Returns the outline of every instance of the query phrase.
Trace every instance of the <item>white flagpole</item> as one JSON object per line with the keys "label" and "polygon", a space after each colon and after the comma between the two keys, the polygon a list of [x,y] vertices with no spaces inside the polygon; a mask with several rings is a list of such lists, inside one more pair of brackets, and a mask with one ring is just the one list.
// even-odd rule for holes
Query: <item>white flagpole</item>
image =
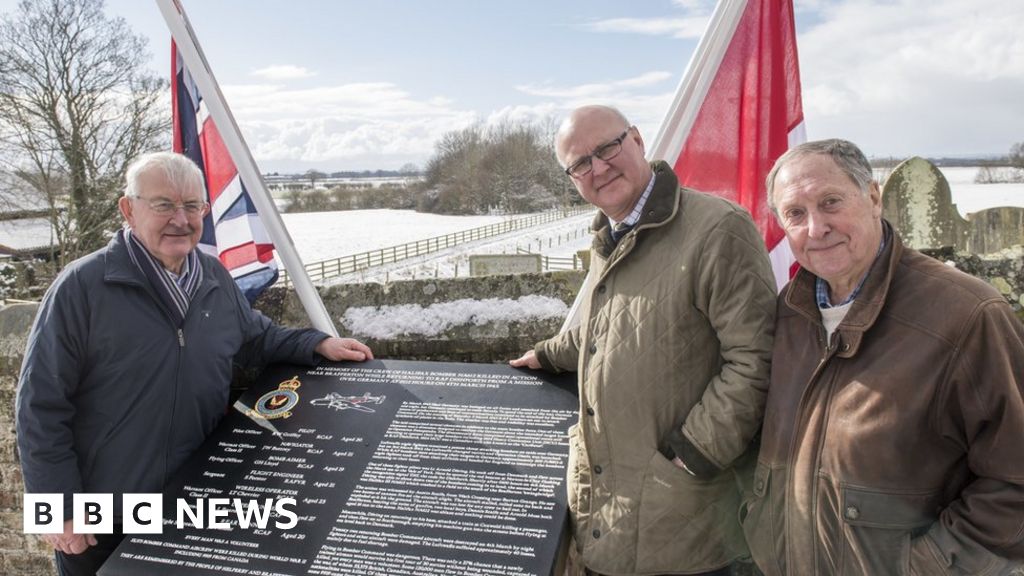
{"label": "white flagpole", "polygon": [[[684,73],[672,102],[653,142],[648,148],[648,159],[676,159],[681,152],[701,106],[730,43],[747,4],[747,0],[719,0],[702,37]],[[579,309],[583,298],[587,297],[592,280],[588,272],[561,328],[562,333],[580,324]]]}
{"label": "white flagpole", "polygon": [[295,288],[298,295],[314,327],[330,335],[337,336],[337,331],[318,293],[309,278],[251,154],[227,105],[179,0],[156,0],[181,55],[203,97],[210,116],[213,120],[246,188]]}

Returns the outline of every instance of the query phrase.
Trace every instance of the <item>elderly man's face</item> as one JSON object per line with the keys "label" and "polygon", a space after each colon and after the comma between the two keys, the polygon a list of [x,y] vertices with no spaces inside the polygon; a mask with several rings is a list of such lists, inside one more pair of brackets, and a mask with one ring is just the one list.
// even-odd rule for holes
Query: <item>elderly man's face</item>
{"label": "elderly man's face", "polygon": [[141,175],[139,198],[122,197],[118,203],[122,214],[131,227],[133,233],[153,256],[157,258],[168,270],[178,273],[188,253],[197,245],[202,233],[202,220],[205,210],[190,215],[186,210],[176,207],[171,214],[159,214],[150,206],[156,202],[170,202],[178,206],[191,202],[204,203],[203,190],[178,190],[173,187],[162,170],[151,169]]}
{"label": "elderly man's face", "polygon": [[866,272],[875,258],[882,237],[880,192],[876,183],[871,184],[868,194],[864,194],[858,187],[835,163],[828,155],[811,155],[796,160],[781,168],[776,177],[773,193],[780,220],[795,255],[801,266],[828,282],[834,302],[849,295]]}
{"label": "elderly man's face", "polygon": [[[593,157],[591,171],[581,177],[572,177],[573,182],[583,198],[611,218],[621,222],[628,215],[648,184],[651,176],[650,167],[644,157],[644,144],[636,129],[629,129],[623,139],[620,152],[608,161]],[[618,116],[599,110],[594,110],[576,117],[571,128],[559,138],[556,152],[563,165],[571,166],[581,158],[619,137],[627,127]]]}

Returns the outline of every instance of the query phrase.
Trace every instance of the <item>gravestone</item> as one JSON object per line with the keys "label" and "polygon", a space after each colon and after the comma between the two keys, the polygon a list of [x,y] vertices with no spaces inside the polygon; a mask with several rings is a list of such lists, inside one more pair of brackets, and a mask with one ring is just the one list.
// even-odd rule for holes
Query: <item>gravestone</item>
{"label": "gravestone", "polygon": [[995,207],[968,214],[966,219],[960,215],[956,205],[952,203],[949,184],[939,169],[928,161],[914,156],[898,165],[886,181],[883,190],[883,216],[891,222],[906,244],[915,249],[950,247],[976,254],[991,254],[1010,247],[1024,244],[1024,207]]}
{"label": "gravestone", "polygon": [[968,223],[961,216],[952,201],[948,182],[938,168],[923,158],[913,157],[899,164],[886,180],[883,191],[883,216],[888,219],[899,233],[905,244],[913,248],[933,248],[945,246],[962,247],[966,245]]}
{"label": "gravestone", "polygon": [[[102,576],[239,574],[252,576],[451,575],[553,575],[568,522],[564,482],[568,451],[567,430],[576,420],[575,380],[499,365],[396,361],[388,360],[363,363],[328,363],[312,369],[289,366],[272,366],[239,402],[165,490],[163,534],[130,534],[98,573]],[[176,527],[176,498],[192,502],[209,498],[296,499],[297,526],[284,530],[271,521],[264,528],[244,527],[230,515],[228,529],[197,529],[188,522]]]}
{"label": "gravestone", "polygon": [[470,272],[471,276],[503,275],[531,273],[542,273],[542,256],[538,254],[504,254],[488,255],[478,254],[469,256]]}
{"label": "gravestone", "polygon": [[992,254],[1013,246],[1024,245],[1024,208],[1018,207],[997,207],[983,210],[968,215],[971,226],[968,242],[966,247],[967,251],[977,254]]}

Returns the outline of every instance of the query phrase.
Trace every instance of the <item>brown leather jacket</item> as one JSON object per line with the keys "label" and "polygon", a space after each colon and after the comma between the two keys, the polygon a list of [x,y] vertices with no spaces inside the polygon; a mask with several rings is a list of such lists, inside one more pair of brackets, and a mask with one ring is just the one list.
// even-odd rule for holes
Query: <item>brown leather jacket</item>
{"label": "brown leather jacket", "polygon": [[744,526],[754,559],[767,575],[883,575],[1008,574],[1020,569],[1024,542],[1024,329],[1002,296],[989,285],[908,248],[893,234],[891,243],[874,264],[859,296],[827,346],[814,292],[814,275],[802,270],[780,296],[769,394],[761,449]]}

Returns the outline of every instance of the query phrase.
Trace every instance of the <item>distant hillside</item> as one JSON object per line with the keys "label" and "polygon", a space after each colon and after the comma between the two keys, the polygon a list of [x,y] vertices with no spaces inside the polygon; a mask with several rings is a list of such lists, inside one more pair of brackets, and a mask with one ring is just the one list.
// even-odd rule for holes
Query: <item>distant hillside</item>
{"label": "distant hillside", "polygon": [[[948,157],[926,157],[927,160],[939,167],[976,167],[981,166],[1004,167],[1012,166],[1008,156],[992,155],[972,155],[970,156]],[[870,162],[873,168],[892,168],[907,158],[885,157],[883,158],[871,158]]]}

